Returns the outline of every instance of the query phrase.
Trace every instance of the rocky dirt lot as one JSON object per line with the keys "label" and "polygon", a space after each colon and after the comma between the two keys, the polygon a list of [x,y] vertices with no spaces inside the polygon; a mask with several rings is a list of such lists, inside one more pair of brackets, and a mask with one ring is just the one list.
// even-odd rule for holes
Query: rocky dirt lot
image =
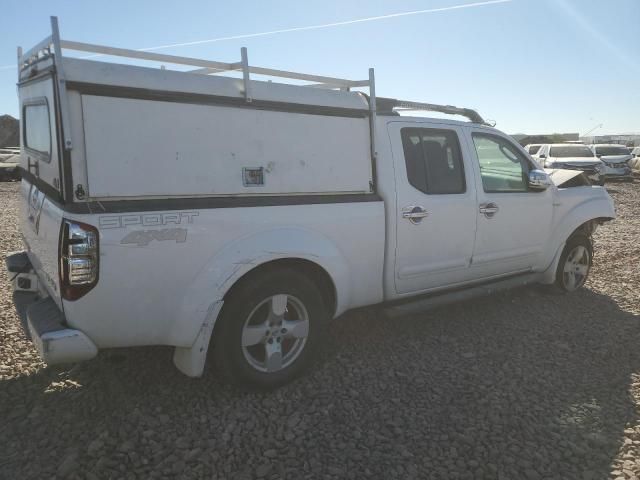
{"label": "rocky dirt lot", "polygon": [[[437,478],[446,479],[640,479],[640,183],[611,185],[620,218],[597,231],[595,265],[588,287],[570,296],[549,295],[533,287],[486,299],[451,306],[400,320],[389,320],[379,311],[351,314],[332,323],[331,340],[315,368],[296,383],[269,394],[244,393],[221,383],[213,368],[201,379],[184,378],[172,365],[170,348],[157,348],[102,352],[96,360],[69,368],[44,368],[31,345],[21,336],[4,269],[0,270],[0,477],[10,479],[71,478],[343,479]],[[0,256],[21,246],[16,222],[17,184],[0,184]]]}

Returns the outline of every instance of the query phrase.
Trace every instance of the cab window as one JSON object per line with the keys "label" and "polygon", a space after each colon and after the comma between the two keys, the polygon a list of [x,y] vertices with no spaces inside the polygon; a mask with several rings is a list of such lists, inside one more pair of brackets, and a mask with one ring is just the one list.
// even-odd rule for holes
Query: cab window
{"label": "cab window", "polygon": [[419,128],[401,128],[401,134],[408,180],[413,187],[428,195],[447,194],[460,194],[466,192],[466,187],[461,150],[457,134],[454,130]]}

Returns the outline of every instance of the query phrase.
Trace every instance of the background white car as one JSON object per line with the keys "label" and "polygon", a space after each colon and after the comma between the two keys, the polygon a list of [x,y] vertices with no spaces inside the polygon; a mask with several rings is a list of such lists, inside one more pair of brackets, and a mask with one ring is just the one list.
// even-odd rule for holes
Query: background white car
{"label": "background white car", "polygon": [[524,148],[532,157],[536,158],[539,151],[542,146],[542,144],[529,144],[524,147]]}
{"label": "background white car", "polygon": [[633,180],[632,170],[629,162],[633,157],[630,151],[626,146],[617,144],[595,144],[590,146],[591,149],[600,160],[604,163],[605,167],[604,173],[606,179],[614,179]]}
{"label": "background white car", "polygon": [[588,146],[580,144],[546,144],[541,147],[537,155],[537,159],[546,169],[582,170],[592,183],[598,185],[604,185],[604,178],[605,167],[604,163],[596,157],[594,153]]}

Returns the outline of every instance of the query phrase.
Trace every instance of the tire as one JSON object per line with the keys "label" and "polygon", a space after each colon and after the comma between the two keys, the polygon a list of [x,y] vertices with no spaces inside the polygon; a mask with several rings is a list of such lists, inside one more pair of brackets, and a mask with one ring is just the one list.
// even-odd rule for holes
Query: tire
{"label": "tire", "polygon": [[323,341],[328,319],[321,292],[313,281],[303,274],[291,269],[269,270],[242,280],[226,299],[214,333],[214,358],[217,368],[226,380],[236,385],[251,389],[272,389],[290,382],[309,367]]}
{"label": "tire", "polygon": [[564,293],[572,292],[582,287],[586,281],[592,265],[593,253],[593,246],[591,241],[587,236],[580,234],[576,234],[568,239],[561,255],[556,272],[556,276],[555,285],[557,290]]}

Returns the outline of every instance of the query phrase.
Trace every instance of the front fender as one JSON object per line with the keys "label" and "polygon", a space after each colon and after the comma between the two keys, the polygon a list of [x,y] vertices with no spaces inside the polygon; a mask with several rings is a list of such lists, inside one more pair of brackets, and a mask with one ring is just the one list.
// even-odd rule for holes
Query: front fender
{"label": "front fender", "polygon": [[174,329],[183,329],[181,336],[185,336],[184,328],[192,329],[193,338],[195,338],[207,313],[213,305],[221,300],[238,279],[255,268],[270,261],[287,258],[302,259],[312,262],[323,268],[333,280],[336,290],[336,315],[345,310],[350,300],[351,280],[347,261],[336,245],[322,234],[312,230],[295,227],[277,228],[255,232],[230,242],[203,263],[202,268],[195,275],[190,285],[186,286],[182,308],[183,312],[191,311],[195,317],[186,326],[184,321],[174,325]]}
{"label": "front fender", "polygon": [[549,242],[545,251],[550,252],[542,283],[553,283],[555,279],[555,274],[562,251],[567,240],[575,230],[588,221],[599,219],[614,219],[616,215],[613,201],[604,188],[600,187],[577,187],[558,190],[555,207],[558,213],[554,222],[554,228]]}

